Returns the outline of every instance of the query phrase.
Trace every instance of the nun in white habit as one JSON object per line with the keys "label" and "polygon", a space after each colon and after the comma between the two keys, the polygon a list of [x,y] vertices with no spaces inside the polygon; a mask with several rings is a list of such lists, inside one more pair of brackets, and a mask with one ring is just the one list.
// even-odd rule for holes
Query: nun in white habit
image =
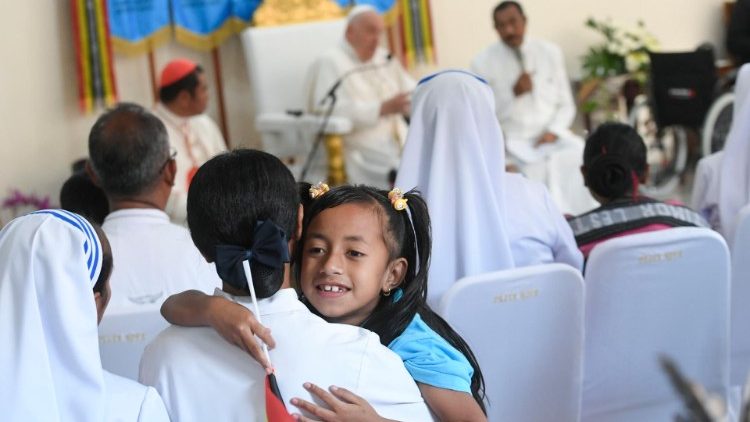
{"label": "nun in white habit", "polygon": [[750,108],[748,100],[750,96],[750,63],[740,67],[734,91],[735,95],[731,128],[726,140],[724,149],[703,158],[698,162],[690,206],[702,215],[710,223],[711,227],[722,233],[731,247],[735,224],[734,220],[742,207],[750,202],[750,177],[747,166],[750,165]]}
{"label": "nun in white habit", "polygon": [[404,189],[416,188],[421,191],[429,206],[433,231],[433,247],[430,272],[429,302],[436,306],[442,294],[456,281],[463,277],[521,266],[555,262],[566,263],[580,270],[583,260],[570,228],[552,200],[546,188],[519,175],[505,172],[505,150],[502,132],[495,115],[495,104],[492,90],[483,79],[465,71],[445,71],[422,79],[414,93],[412,117],[396,185]]}
{"label": "nun in white habit", "polygon": [[[0,349],[0,407],[4,421],[169,421],[168,415],[161,399],[155,390],[103,371],[99,355],[97,325],[99,309],[106,307],[108,270],[102,271],[103,262],[109,251],[105,251],[93,227],[79,215],[60,210],[45,210],[14,219],[0,233],[0,334],[7,344]],[[106,285],[96,296],[93,287]]]}

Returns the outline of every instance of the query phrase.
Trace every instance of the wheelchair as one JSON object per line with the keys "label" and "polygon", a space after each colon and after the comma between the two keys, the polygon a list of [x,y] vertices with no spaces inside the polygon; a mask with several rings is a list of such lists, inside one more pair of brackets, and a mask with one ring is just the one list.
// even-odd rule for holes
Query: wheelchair
{"label": "wheelchair", "polygon": [[[696,156],[706,155],[721,149],[731,124],[733,96],[726,88],[727,84],[719,81],[715,67],[713,49],[709,46],[702,46],[691,52],[669,53],[649,53],[651,65],[647,93],[636,98],[628,118],[629,122],[642,136],[647,147],[647,158],[650,168],[650,178],[642,188],[645,194],[656,197],[665,197],[674,192],[691,163],[697,160]],[[701,147],[697,148],[691,140],[701,139]]]}

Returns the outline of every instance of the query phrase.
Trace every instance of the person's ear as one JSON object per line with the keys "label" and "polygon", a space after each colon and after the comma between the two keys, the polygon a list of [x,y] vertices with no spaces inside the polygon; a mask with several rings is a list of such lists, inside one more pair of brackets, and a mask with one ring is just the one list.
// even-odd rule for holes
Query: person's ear
{"label": "person's ear", "polygon": [[297,220],[294,237],[296,241],[297,240],[301,239],[303,226],[304,212],[304,207],[300,204],[298,207],[297,218]]}
{"label": "person's ear", "polygon": [[164,170],[163,175],[164,181],[170,186],[174,186],[176,177],[177,167],[176,160],[170,159],[167,163]]}
{"label": "person's ear", "polygon": [[388,292],[398,287],[403,282],[408,268],[408,262],[405,258],[401,257],[390,262],[385,277],[382,288],[382,292]]}
{"label": "person's ear", "polygon": [[[290,256],[294,257],[295,254],[297,242],[300,241],[302,234],[302,227],[304,215],[304,207],[300,204],[298,207],[296,226],[295,225],[294,231],[289,237],[288,245],[290,253]],[[300,257],[295,257],[297,259]]]}
{"label": "person's ear", "polygon": [[91,163],[90,159],[87,159],[85,163],[84,170],[94,185],[101,188],[101,184],[99,179],[95,172]]}
{"label": "person's ear", "polygon": [[650,165],[648,164],[646,164],[645,168],[642,174],[639,178],[639,182],[642,184],[645,184],[648,179],[650,175]]}

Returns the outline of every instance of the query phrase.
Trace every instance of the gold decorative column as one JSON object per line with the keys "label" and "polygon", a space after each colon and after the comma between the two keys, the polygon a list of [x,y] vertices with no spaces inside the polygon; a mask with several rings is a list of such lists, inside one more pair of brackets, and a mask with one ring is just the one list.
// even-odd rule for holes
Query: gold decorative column
{"label": "gold decorative column", "polygon": [[347,183],[347,178],[345,170],[345,163],[343,149],[343,139],[341,135],[335,134],[329,134],[325,136],[325,145],[327,153],[327,160],[328,164],[327,173],[327,180],[329,185],[335,186],[342,185]]}

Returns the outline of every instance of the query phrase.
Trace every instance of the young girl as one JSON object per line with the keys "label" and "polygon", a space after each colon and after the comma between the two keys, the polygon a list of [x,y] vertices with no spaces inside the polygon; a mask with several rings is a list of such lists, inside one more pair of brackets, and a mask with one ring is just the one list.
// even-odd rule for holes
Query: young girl
{"label": "young girl", "polygon": [[638,186],[645,181],[649,171],[647,160],[645,143],[639,134],[630,126],[619,123],[605,123],[600,126],[588,137],[584,150],[582,172],[586,185],[601,206],[584,214],[570,219],[569,223],[574,233],[576,241],[586,259],[595,246],[611,238],[681,226],[692,226],[707,227],[705,220],[697,213],[686,207],[674,202],[662,202],[640,195]]}
{"label": "young girl", "polygon": [[[343,186],[327,191],[326,187],[316,186],[310,190],[316,198],[306,202],[302,240],[297,252],[300,262],[297,268],[299,288],[310,309],[329,321],[357,325],[377,333],[381,341],[401,357],[407,369],[417,382],[427,404],[438,419],[444,421],[485,420],[483,379],[474,355],[458,334],[426,305],[427,277],[431,246],[430,223],[426,205],[420,196],[412,192],[403,194],[397,190],[386,192],[363,186]],[[208,322],[231,341],[242,346],[242,330],[260,331],[257,325],[243,324],[251,316],[247,310],[223,299],[187,292],[172,297],[163,305],[163,314],[170,322],[187,325]],[[292,403],[324,420],[337,420],[345,415],[349,421],[353,411],[369,412],[369,417],[375,416],[369,406],[351,393],[331,390],[337,398],[310,384],[310,390],[331,405],[337,399],[331,411],[299,399],[293,399]]]}

